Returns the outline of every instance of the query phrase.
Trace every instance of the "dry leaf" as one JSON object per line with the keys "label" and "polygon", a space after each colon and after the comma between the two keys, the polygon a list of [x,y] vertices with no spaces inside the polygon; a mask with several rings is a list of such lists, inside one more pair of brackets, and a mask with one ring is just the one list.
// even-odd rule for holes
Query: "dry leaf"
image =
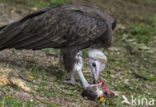
{"label": "dry leaf", "polygon": [[3,76],[0,76],[0,86],[4,86],[8,84],[9,81],[8,80],[6,76],[5,75],[1,75]]}
{"label": "dry leaf", "polygon": [[33,7],[32,10],[37,11],[38,9],[39,8]]}
{"label": "dry leaf", "polygon": [[27,77],[30,79],[34,79],[34,76],[31,75]]}
{"label": "dry leaf", "polygon": [[18,78],[12,78],[14,77],[10,78],[10,82],[14,84],[15,85],[16,85],[20,88],[27,92],[31,93],[32,92],[31,88],[27,86],[25,82]]}
{"label": "dry leaf", "polygon": [[0,68],[0,72],[4,73],[8,73],[11,72],[11,69],[7,68]]}
{"label": "dry leaf", "polygon": [[113,92],[115,96],[119,96],[119,95],[123,94],[123,92],[115,91],[111,91]]}
{"label": "dry leaf", "polygon": [[7,68],[4,68],[0,67],[0,86],[4,86],[8,84],[9,82],[8,78],[7,78],[9,73],[11,72],[11,69]]}
{"label": "dry leaf", "polygon": [[14,13],[16,12],[12,9],[11,8],[10,13]]}
{"label": "dry leaf", "polygon": [[57,65],[58,63],[59,62],[55,61],[54,60],[53,65]]}

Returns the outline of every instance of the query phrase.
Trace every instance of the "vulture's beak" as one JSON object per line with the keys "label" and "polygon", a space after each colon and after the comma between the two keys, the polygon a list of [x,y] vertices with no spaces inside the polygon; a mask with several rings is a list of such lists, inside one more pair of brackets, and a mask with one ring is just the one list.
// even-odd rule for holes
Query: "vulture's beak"
{"label": "vulture's beak", "polygon": [[89,63],[90,65],[93,78],[93,83],[96,84],[96,80],[97,81],[102,70],[104,70],[105,66],[105,63],[100,61],[101,60],[97,60],[89,58]]}

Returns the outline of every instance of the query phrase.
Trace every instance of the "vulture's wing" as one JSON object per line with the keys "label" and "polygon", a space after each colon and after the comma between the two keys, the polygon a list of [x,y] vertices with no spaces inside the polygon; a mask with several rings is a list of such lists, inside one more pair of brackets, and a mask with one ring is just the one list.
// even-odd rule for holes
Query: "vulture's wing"
{"label": "vulture's wing", "polygon": [[82,11],[76,10],[70,10],[61,8],[57,7],[59,8],[53,8],[41,11],[31,14],[27,16],[21,20],[4,27],[0,32],[0,49],[8,48],[25,49],[32,49],[53,48],[62,48],[75,46],[79,46],[90,43],[101,37],[101,35],[105,33],[107,29],[106,21],[103,19],[97,16],[98,17],[93,17],[90,15],[86,14]]}
{"label": "vulture's wing", "polygon": [[[0,27],[0,49],[5,46],[7,46],[7,44],[11,44],[17,40],[19,39],[17,37],[21,31],[24,30],[25,26],[26,25],[22,25],[29,20],[31,20],[31,19],[40,15],[49,10],[51,8],[47,8],[45,9],[44,9],[40,11],[35,12],[31,14],[30,14],[19,21],[17,22],[12,23],[8,25],[3,25],[5,26]],[[20,38],[24,37],[22,35],[21,34]],[[15,41],[12,40],[14,39]]]}

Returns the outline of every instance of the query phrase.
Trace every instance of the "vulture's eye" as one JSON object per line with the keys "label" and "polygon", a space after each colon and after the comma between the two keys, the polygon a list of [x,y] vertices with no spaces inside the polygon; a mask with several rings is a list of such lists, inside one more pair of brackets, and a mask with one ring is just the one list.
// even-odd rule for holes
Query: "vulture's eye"
{"label": "vulture's eye", "polygon": [[91,64],[93,65],[91,66],[96,67],[96,64],[94,63]]}

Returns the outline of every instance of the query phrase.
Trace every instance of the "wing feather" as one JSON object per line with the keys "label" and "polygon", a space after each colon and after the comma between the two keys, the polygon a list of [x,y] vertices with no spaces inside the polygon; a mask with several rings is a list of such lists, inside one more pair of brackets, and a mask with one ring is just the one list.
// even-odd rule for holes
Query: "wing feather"
{"label": "wing feather", "polygon": [[6,48],[27,49],[33,49],[52,48],[64,48],[82,45],[90,42],[95,41],[101,37],[101,35],[105,33],[107,29],[107,25],[105,20],[100,17],[95,15],[93,16],[86,14],[82,11],[81,10],[77,11],[63,8],[52,8],[43,11],[37,12],[33,14],[27,16],[21,20],[8,26],[1,32],[0,33],[0,48]]}

